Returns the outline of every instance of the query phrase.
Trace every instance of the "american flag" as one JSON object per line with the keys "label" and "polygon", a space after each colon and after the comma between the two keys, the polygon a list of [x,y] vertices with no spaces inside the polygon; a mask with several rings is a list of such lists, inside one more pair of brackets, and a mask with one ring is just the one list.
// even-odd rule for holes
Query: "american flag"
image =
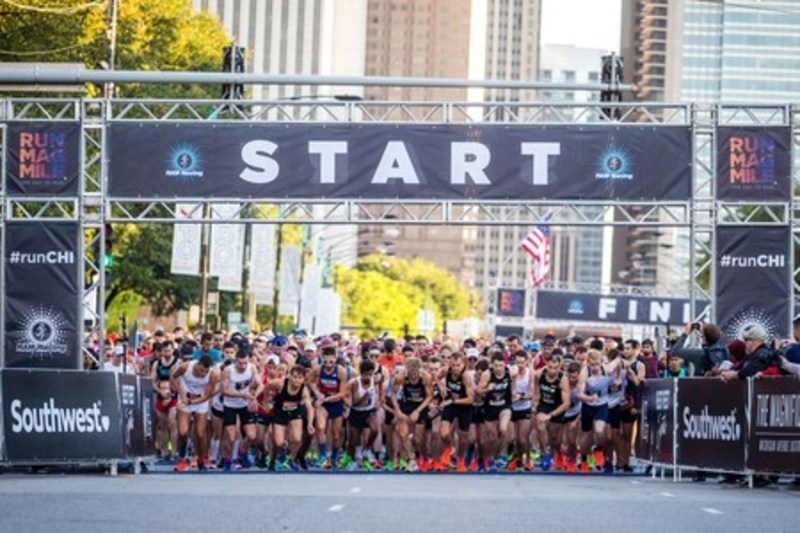
{"label": "american flag", "polygon": [[[536,227],[529,232],[520,244],[520,246],[531,258],[533,262],[533,266],[531,272],[531,277],[532,287],[535,288],[542,284],[549,274],[550,266],[550,247],[551,241],[549,224],[544,224]],[[548,213],[544,220],[548,222],[551,217]]]}

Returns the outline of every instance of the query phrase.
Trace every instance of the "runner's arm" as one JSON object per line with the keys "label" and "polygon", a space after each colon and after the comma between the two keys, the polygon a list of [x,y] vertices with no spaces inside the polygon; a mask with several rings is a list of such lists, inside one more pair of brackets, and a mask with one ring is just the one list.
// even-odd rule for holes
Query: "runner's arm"
{"label": "runner's arm", "polygon": [[466,372],[462,372],[462,382],[465,388],[465,392],[466,394],[464,398],[453,399],[453,405],[472,405],[474,401],[475,392],[474,391],[473,381],[467,376]]}
{"label": "runner's arm", "polygon": [[217,385],[219,381],[220,377],[218,371],[215,369],[211,371],[208,385],[207,385],[203,395],[199,398],[190,401],[190,403],[200,404],[204,402],[209,400],[215,394]]}
{"label": "runner's arm", "polygon": [[183,376],[187,370],[188,366],[188,363],[183,363],[174,369],[170,377],[170,381],[172,388],[176,391],[180,398],[182,403],[187,404],[188,400],[180,379],[179,378]]}
{"label": "runner's arm", "polygon": [[553,418],[563,414],[569,409],[570,405],[570,392],[568,378],[566,377],[562,377],[560,385],[562,402],[555,410],[550,413],[550,418]]}
{"label": "runner's arm", "polygon": [[[340,387],[340,391],[338,393],[323,399],[324,402],[328,403],[328,402],[332,403],[337,402],[344,399],[347,394],[345,387]],[[339,379],[339,383],[346,383],[347,376],[347,372],[343,367],[339,366],[337,371]]]}

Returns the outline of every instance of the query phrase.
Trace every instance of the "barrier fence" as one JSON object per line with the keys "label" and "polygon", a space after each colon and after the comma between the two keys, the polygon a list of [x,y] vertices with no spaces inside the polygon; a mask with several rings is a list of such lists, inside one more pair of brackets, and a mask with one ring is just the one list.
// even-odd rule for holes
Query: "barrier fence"
{"label": "barrier fence", "polygon": [[755,474],[777,474],[800,475],[800,380],[792,378],[761,378],[727,383],[717,379],[660,379],[647,381],[645,385],[637,444],[637,456],[644,461],[658,467],[672,469],[674,477],[678,478],[682,469],[741,474],[751,476]]}
{"label": "barrier fence", "polygon": [[105,372],[11,369],[3,369],[0,373],[0,393],[2,397],[2,432],[0,436],[0,460],[13,464],[112,463],[117,461],[154,455],[154,423],[152,382],[150,378]]}

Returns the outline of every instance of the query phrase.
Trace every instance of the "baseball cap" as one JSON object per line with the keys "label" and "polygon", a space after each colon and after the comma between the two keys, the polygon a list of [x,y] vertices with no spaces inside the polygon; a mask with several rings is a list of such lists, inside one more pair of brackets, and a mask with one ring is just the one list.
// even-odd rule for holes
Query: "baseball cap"
{"label": "baseball cap", "polygon": [[268,356],[265,361],[266,361],[266,364],[273,364],[277,366],[280,362],[280,361],[279,357],[273,354],[273,355]]}
{"label": "baseball cap", "polygon": [[317,346],[315,343],[311,342],[304,344],[304,351],[315,351],[317,350]]}
{"label": "baseball cap", "polygon": [[304,338],[308,335],[307,334],[306,330],[302,329],[297,329],[291,334],[296,338]]}
{"label": "baseball cap", "polygon": [[763,327],[757,324],[751,324],[744,327],[742,331],[742,340],[754,340],[763,341],[767,339],[767,334]]}
{"label": "baseball cap", "polygon": [[541,351],[541,343],[538,341],[529,341],[524,344],[523,347],[526,351],[534,351],[538,352]]}
{"label": "baseball cap", "polygon": [[285,336],[281,335],[276,335],[276,336],[272,338],[269,342],[270,345],[281,347],[285,346],[287,343],[287,339]]}
{"label": "baseball cap", "polygon": [[550,346],[550,345],[554,345],[556,340],[554,336],[549,334],[545,336],[543,340],[543,345]]}
{"label": "baseball cap", "polygon": [[479,350],[476,348],[469,348],[466,350],[466,354],[467,358],[479,358],[480,354]]}

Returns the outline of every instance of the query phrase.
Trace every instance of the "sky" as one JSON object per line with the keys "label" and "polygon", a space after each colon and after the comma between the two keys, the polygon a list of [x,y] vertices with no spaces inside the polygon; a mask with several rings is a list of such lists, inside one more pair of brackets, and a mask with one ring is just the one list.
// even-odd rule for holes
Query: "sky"
{"label": "sky", "polygon": [[619,51],[620,33],[621,1],[635,1],[633,0],[543,0],[542,11],[542,34],[541,38],[543,44],[570,44],[581,47],[596,48],[604,49],[608,51]]}

